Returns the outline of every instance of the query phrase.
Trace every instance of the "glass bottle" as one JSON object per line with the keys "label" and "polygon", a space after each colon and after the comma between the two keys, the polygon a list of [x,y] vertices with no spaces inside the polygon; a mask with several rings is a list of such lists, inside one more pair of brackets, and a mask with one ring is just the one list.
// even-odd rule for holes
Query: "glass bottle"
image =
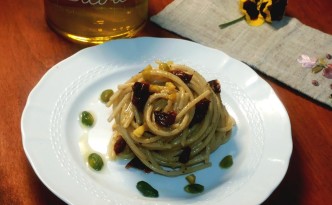
{"label": "glass bottle", "polygon": [[148,0],[44,0],[45,14],[46,20],[49,26],[57,33],[75,42],[90,44],[99,44],[112,39],[131,37],[144,27],[148,17]]}

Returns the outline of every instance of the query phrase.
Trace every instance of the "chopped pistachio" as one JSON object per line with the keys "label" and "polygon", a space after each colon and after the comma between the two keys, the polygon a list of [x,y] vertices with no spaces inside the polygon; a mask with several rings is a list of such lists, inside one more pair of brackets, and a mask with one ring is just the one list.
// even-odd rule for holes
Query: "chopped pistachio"
{"label": "chopped pistachio", "polygon": [[188,181],[189,184],[195,184],[196,178],[197,177],[193,174],[189,175],[184,178]]}

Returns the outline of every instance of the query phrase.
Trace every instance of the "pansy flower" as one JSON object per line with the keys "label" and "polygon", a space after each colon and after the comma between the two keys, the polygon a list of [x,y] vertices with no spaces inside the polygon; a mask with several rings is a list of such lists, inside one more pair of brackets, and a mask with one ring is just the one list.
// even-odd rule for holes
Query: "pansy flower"
{"label": "pansy flower", "polygon": [[287,3],[287,0],[240,0],[240,8],[241,12],[245,15],[245,18],[249,25],[256,26],[262,25],[265,21],[267,22],[271,22],[276,20],[280,20],[283,18],[285,11]]}
{"label": "pansy flower", "polygon": [[259,26],[266,22],[278,21],[282,19],[284,15],[287,4],[287,0],[240,0],[239,5],[240,10],[243,15],[243,16],[237,19],[227,23],[219,25],[220,28],[224,28],[235,23],[244,19],[246,20],[249,25],[254,26]]}

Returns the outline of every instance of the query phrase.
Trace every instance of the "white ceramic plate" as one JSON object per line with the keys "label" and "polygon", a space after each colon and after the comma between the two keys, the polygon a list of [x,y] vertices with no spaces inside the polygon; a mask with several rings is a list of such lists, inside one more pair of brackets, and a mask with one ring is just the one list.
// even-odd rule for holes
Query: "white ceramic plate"
{"label": "white ceramic plate", "polygon": [[[144,37],[124,40],[115,40],[105,44],[85,49],[59,63],[49,70],[32,91],[29,96],[21,120],[24,150],[35,172],[48,188],[67,203],[76,205],[89,204],[195,204],[258,204],[264,201],[280,183],[287,170],[292,149],[291,131],[289,119],[286,110],[270,86],[251,69],[240,61],[233,59],[222,52],[185,40]],[[144,68],[148,64],[153,64],[157,60],[166,61],[171,60],[179,64],[185,64],[196,69],[208,80],[220,79],[222,87],[221,96],[225,105],[237,123],[230,141],[213,153],[211,159],[213,166],[195,173],[198,182],[206,187],[204,193],[196,195],[186,193],[183,189],[187,183],[184,176],[170,178],[153,173],[147,174],[137,170],[124,168],[125,161],[109,161],[101,172],[94,172],[86,166],[79,148],[79,141],[86,131],[92,148],[101,153],[106,153],[107,145],[111,135],[111,129],[106,120],[110,112],[99,100],[100,93],[107,88],[113,88]],[[136,189],[136,183],[144,179],[159,191],[159,198],[145,198]],[[80,126],[79,113],[84,110],[88,110],[94,113],[97,125],[87,131]],[[231,168],[223,170],[218,165],[221,159],[230,153],[233,157],[235,163]]]}

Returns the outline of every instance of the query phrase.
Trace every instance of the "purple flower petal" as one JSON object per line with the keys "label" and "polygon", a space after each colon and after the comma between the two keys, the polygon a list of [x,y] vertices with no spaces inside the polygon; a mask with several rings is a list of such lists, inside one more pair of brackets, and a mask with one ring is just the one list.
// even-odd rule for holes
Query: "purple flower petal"
{"label": "purple flower petal", "polygon": [[323,71],[323,76],[329,79],[332,79],[332,64],[329,64],[328,67],[326,67]]}
{"label": "purple flower petal", "polygon": [[302,54],[297,60],[302,66],[302,67],[306,68],[310,68],[314,67],[317,61],[317,59],[315,58],[310,58],[309,56]]}

